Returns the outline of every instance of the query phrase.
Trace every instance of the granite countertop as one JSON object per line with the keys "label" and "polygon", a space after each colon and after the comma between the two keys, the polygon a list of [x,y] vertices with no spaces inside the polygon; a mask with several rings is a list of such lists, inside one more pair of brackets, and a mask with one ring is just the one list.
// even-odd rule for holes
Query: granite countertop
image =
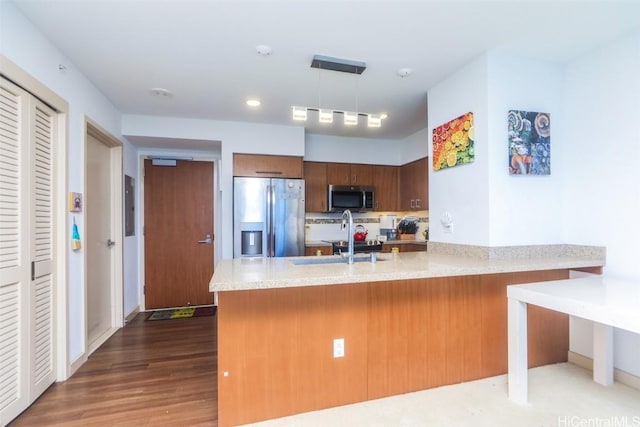
{"label": "granite countertop", "polygon": [[[336,256],[271,258],[221,260],[216,266],[214,274],[210,282],[209,290],[215,292],[339,284],[380,281],[513,272],[558,269],[570,269],[605,266],[605,248],[587,246],[555,245],[507,248],[501,251],[494,248],[488,251],[462,245],[430,245],[427,252],[377,254],[377,262],[362,261],[353,264],[341,263],[296,265],[301,260],[318,260],[339,258]],[[357,255],[367,259],[369,255]]]}

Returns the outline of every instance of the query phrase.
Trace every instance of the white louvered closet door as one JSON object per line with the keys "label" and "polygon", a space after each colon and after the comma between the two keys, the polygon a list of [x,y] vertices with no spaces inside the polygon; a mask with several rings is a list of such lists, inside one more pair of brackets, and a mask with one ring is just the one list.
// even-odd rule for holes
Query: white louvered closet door
{"label": "white louvered closet door", "polygon": [[52,151],[55,132],[55,112],[23,90],[0,77],[0,425],[4,425],[25,409],[55,380],[53,368],[53,268]]}
{"label": "white louvered closet door", "polygon": [[55,138],[55,112],[38,100],[32,98],[32,107],[30,113],[31,180],[30,184],[31,204],[30,245],[31,253],[30,320],[30,338],[31,360],[30,397],[32,402],[55,381],[53,353],[53,275],[54,271],[53,252],[53,166],[52,151]]}

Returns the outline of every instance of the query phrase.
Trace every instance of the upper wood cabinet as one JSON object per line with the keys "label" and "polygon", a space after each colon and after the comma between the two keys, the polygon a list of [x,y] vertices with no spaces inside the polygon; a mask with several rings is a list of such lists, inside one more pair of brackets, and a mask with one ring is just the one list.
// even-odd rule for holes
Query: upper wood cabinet
{"label": "upper wood cabinet", "polygon": [[399,196],[400,194],[399,207],[400,210],[429,210],[428,199],[428,156],[404,165],[400,167],[399,186]]}
{"label": "upper wood cabinet", "polygon": [[327,163],[321,162],[304,162],[305,194],[305,208],[307,212],[323,212],[327,210]]}
{"label": "upper wood cabinet", "polygon": [[339,185],[365,185],[374,186],[376,192],[375,211],[393,211],[398,210],[399,200],[398,186],[399,168],[395,166],[355,164],[304,161],[304,175],[306,187],[306,202],[305,206],[307,212],[324,212],[327,208],[327,188],[328,184]]}
{"label": "upper wood cabinet", "polygon": [[398,167],[394,166],[383,166],[375,165],[370,169],[372,170],[373,184],[375,188],[375,211],[394,211],[398,210],[398,201],[399,197],[398,190]]}
{"label": "upper wood cabinet", "polygon": [[233,176],[260,177],[293,178],[303,178],[303,162],[302,157],[294,156],[283,156],[267,155],[249,154],[233,153]]}
{"label": "upper wood cabinet", "polygon": [[327,183],[334,185],[373,185],[372,172],[372,166],[363,164],[333,163],[327,163]]}

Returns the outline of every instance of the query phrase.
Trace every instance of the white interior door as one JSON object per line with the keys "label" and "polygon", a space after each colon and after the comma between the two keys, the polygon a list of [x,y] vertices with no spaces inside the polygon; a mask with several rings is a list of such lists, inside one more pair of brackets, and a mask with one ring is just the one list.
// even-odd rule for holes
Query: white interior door
{"label": "white interior door", "polygon": [[110,242],[116,238],[111,234],[110,202],[111,198],[110,189],[110,153],[109,148],[92,135],[88,134],[86,155],[87,169],[86,202],[86,243],[87,265],[87,334],[89,346],[99,337],[111,328],[112,321],[111,316],[111,258],[110,254],[111,246]]}
{"label": "white interior door", "polygon": [[121,203],[114,202],[122,198],[120,160],[121,146],[113,146],[113,142],[89,126],[86,137],[86,184],[85,201],[86,237],[85,241],[87,265],[86,273],[87,283],[86,287],[87,341],[89,354],[99,347],[122,323],[118,318],[118,313],[122,313],[121,289],[122,281],[118,274],[122,250],[122,216]]}
{"label": "white interior door", "polygon": [[53,292],[54,268],[53,197],[54,179],[52,158],[53,142],[56,138],[56,113],[28,93],[0,77],[0,424],[4,425],[25,409],[54,381],[54,327]]}

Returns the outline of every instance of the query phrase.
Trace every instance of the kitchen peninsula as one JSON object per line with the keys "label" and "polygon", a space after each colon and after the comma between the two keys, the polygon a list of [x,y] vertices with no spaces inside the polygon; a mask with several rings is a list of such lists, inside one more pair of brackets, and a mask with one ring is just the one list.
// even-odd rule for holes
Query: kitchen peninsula
{"label": "kitchen peninsula", "polygon": [[[502,374],[507,372],[507,285],[569,278],[571,268],[599,272],[605,261],[604,248],[562,245],[504,248],[482,248],[429,242],[428,252],[380,254],[376,262],[313,264],[297,261],[306,258],[238,259],[220,261],[210,284],[210,290],[218,295],[218,414],[220,427],[236,425]],[[532,306],[529,312],[529,340],[536,340],[529,355],[530,367],[567,361],[568,343],[568,316]],[[344,339],[344,357],[334,357],[334,339]],[[306,257],[317,261],[337,257]]]}

